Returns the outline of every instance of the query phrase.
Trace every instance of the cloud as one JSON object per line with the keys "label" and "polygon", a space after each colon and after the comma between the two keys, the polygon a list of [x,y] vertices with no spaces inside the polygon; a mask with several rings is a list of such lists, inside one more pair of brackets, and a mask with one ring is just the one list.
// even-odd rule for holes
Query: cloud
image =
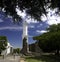
{"label": "cloud", "polygon": [[[60,23],[59,20],[60,20],[60,16],[56,16],[58,15],[54,12],[57,12],[57,8],[53,10],[52,11],[49,7],[49,9],[45,11],[49,12],[47,13],[47,17],[43,14],[41,17],[42,21],[45,22],[50,25],[55,24],[56,24]],[[30,18],[32,17],[26,14],[26,10],[23,10],[23,12],[18,9],[20,8],[16,8],[16,11],[18,15],[22,17],[23,21],[27,21],[27,23],[40,23],[38,21],[33,19],[34,18]],[[57,20],[57,21],[56,22],[56,20]]]}
{"label": "cloud", "polygon": [[49,25],[56,24],[60,23],[60,16],[54,12],[57,12],[57,8],[53,10],[50,9],[50,8],[47,10],[48,14],[47,12],[47,17],[44,15],[41,17],[42,21],[47,23]]}
{"label": "cloud", "polygon": [[42,34],[48,32],[45,30],[36,30],[37,33],[41,33]]}
{"label": "cloud", "polygon": [[38,28],[43,26],[43,24],[41,23],[37,26]]}
{"label": "cloud", "polygon": [[29,28],[35,28],[35,26],[31,25],[30,24]]}
{"label": "cloud", "polygon": [[24,9],[23,12],[18,9],[20,8],[16,8],[16,10],[17,14],[23,18],[24,19],[26,15],[26,13]]}
{"label": "cloud", "polygon": [[41,19],[44,23],[47,19],[47,18],[44,14],[41,16]]}
{"label": "cloud", "polygon": [[55,20],[50,20],[46,22],[50,25],[55,24],[57,24],[57,21]]}
{"label": "cloud", "polygon": [[39,23],[39,21],[38,21],[33,18],[30,18],[32,17],[28,15],[27,17],[26,15],[25,21],[26,19],[27,23]]}
{"label": "cloud", "polygon": [[16,11],[18,15],[22,17],[23,21],[27,21],[27,23],[38,23],[38,21],[33,19],[34,18],[30,18],[32,17],[26,14],[26,10],[23,10],[23,12],[18,9],[20,8],[16,8]]}
{"label": "cloud", "polygon": [[7,30],[5,29],[12,30],[22,30],[22,27],[14,27],[8,26],[6,27],[0,27],[0,30]]}
{"label": "cloud", "polygon": [[30,20],[32,19],[26,21],[29,23],[40,23],[36,20],[32,20],[34,19]]}
{"label": "cloud", "polygon": [[0,22],[3,22],[2,18],[1,20],[0,18]]}
{"label": "cloud", "polygon": [[32,38],[34,36],[28,35],[28,37]]}
{"label": "cloud", "polygon": [[54,16],[50,17],[46,23],[50,25],[55,24],[56,24],[60,23],[60,17],[58,16],[56,16],[52,15]]}

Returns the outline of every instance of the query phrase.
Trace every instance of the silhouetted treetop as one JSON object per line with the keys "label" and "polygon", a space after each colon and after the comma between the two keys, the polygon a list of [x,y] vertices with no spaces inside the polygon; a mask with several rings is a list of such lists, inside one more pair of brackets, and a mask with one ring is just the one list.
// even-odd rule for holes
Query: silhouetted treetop
{"label": "silhouetted treetop", "polygon": [[17,19],[17,21],[21,20],[21,17],[17,15],[16,8],[19,8],[21,11],[26,10],[26,13],[32,17],[33,18],[39,20],[41,19],[41,15],[44,14],[46,15],[47,12],[46,11],[47,8],[51,7],[52,8],[56,8],[56,7],[60,9],[60,1],[58,0],[0,0],[0,9],[2,12],[2,8],[7,15],[11,15],[16,22]]}

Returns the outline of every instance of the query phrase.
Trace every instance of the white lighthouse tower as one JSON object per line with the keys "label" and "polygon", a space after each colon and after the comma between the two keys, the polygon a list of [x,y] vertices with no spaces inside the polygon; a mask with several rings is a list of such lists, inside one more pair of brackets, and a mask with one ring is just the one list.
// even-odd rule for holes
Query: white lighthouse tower
{"label": "white lighthouse tower", "polygon": [[25,38],[27,38],[27,43],[28,41],[28,25],[26,21],[23,21],[23,38],[27,37]]}
{"label": "white lighthouse tower", "polygon": [[22,35],[23,43],[23,52],[26,53],[29,51],[28,42],[28,25],[26,21],[23,21],[23,37]]}

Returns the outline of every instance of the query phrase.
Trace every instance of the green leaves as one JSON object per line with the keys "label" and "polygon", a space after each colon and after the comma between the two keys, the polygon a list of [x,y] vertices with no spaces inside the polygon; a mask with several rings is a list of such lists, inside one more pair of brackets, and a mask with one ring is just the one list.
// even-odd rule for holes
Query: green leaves
{"label": "green leaves", "polygon": [[13,53],[21,54],[20,53],[20,48],[15,48],[17,49],[13,49]]}
{"label": "green leaves", "polygon": [[58,25],[52,25],[47,29],[50,31],[39,36],[33,37],[33,39],[38,41],[39,46],[44,52],[48,52],[57,51],[59,52],[60,48],[60,24],[56,24]]}
{"label": "green leaves", "polygon": [[7,40],[6,36],[0,36],[0,55],[2,51],[6,49],[7,44]]}
{"label": "green leaves", "polygon": [[55,24],[51,25],[47,30],[50,32],[55,32],[60,31],[60,24],[55,25]]}

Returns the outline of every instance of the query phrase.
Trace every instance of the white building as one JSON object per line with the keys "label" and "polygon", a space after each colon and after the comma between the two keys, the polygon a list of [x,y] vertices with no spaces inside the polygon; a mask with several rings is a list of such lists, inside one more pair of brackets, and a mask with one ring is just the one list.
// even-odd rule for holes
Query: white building
{"label": "white building", "polygon": [[8,41],[6,49],[2,51],[1,55],[7,55],[12,53],[13,52],[13,48],[10,44]]}

